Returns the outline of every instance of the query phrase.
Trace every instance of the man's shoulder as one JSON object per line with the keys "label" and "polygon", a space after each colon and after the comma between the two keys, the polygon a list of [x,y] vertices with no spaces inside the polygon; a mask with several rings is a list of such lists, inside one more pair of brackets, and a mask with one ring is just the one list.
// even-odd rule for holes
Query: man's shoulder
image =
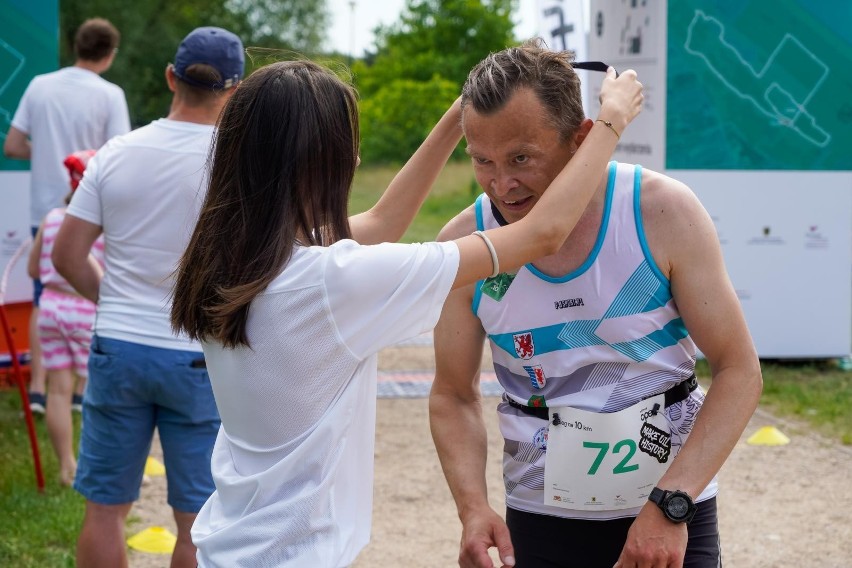
{"label": "man's shoulder", "polygon": [[161,118],[124,134],[113,137],[109,140],[104,148],[118,149],[137,146],[157,149],[165,153],[178,151],[183,154],[202,154],[206,157],[208,149],[213,137],[214,129],[213,125],[204,125]]}
{"label": "man's shoulder", "polygon": [[49,93],[54,93],[53,84],[61,79],[64,68],[46,73],[36,75],[30,80],[25,96],[33,96],[34,94]]}
{"label": "man's shoulder", "polygon": [[670,274],[672,264],[684,254],[689,254],[714,234],[713,224],[708,213],[692,190],[686,184],[667,175],[651,170],[642,170],[641,211],[644,230],[652,253],[657,263],[666,275]]}
{"label": "man's shoulder", "polygon": [[663,173],[643,168],[641,182],[641,201],[644,214],[651,214],[655,211],[661,211],[667,208],[673,208],[694,207],[698,202],[697,198],[691,188],[684,183]]}
{"label": "man's shoulder", "polygon": [[471,234],[477,228],[476,221],[475,204],[471,204],[445,224],[437,237],[437,241],[445,241],[454,240]]}
{"label": "man's shoulder", "polygon": [[89,85],[91,89],[100,91],[110,96],[114,97],[119,96],[124,97],[124,91],[120,86],[95,73],[90,73],[85,76],[87,84]]}

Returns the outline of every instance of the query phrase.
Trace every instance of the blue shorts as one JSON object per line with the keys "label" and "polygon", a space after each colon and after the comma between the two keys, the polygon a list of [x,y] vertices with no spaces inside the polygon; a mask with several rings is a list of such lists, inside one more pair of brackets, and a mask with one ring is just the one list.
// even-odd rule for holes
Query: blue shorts
{"label": "blue shorts", "polygon": [[[40,279],[33,279],[33,307],[38,309],[39,305],[40,299],[43,289],[43,285]],[[31,227],[31,235],[34,240],[39,228],[38,226],[34,227]]]}
{"label": "blue shorts", "polygon": [[155,426],[158,431],[163,450],[167,481],[169,506],[180,512],[197,513],[215,489],[210,468],[211,455],[220,424],[219,417],[202,353],[153,347],[96,336],[92,339],[89,361],[89,376],[85,392],[78,464],[74,488],[89,501],[105,505],[128,504],[137,500]]}

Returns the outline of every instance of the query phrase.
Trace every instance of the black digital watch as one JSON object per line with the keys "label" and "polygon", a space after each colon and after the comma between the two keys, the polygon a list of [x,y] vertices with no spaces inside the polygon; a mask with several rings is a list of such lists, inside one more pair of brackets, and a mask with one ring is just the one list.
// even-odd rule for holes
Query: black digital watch
{"label": "black digital watch", "polygon": [[687,493],[678,490],[672,491],[665,490],[655,487],[651,492],[648,499],[658,505],[668,519],[676,523],[689,523],[693,518],[696,512],[697,508],[693,500]]}

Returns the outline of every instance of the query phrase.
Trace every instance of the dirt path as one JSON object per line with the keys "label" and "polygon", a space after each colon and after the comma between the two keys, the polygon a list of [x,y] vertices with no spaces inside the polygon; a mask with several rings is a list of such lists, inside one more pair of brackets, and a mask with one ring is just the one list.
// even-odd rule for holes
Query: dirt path
{"label": "dirt path", "polygon": [[[851,568],[852,560],[852,450],[809,433],[802,425],[779,420],[759,409],[720,475],[719,504],[724,566],[730,568]],[[355,568],[455,567],[461,528],[430,437],[426,398],[408,399],[379,399],[377,414],[376,471],[372,542],[356,561]],[[158,476],[145,488],[131,515],[139,519],[129,529],[130,534],[154,524],[175,530],[165,499],[165,480]],[[500,465],[502,446],[493,409],[498,399],[489,397],[485,401],[489,442],[488,482],[492,505],[499,511],[504,510]],[[431,346],[421,345],[390,349],[380,356],[380,368],[387,370],[420,370],[432,368]],[[785,446],[752,446],[744,441],[762,426],[776,426],[792,440]],[[131,568],[167,568],[168,556],[131,552]]]}

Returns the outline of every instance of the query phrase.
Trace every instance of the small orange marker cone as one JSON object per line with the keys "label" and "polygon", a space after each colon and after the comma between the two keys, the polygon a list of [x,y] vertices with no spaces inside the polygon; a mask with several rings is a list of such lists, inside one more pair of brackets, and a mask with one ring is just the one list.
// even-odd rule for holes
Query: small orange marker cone
{"label": "small orange marker cone", "polygon": [[747,443],[751,445],[758,445],[771,446],[784,445],[789,443],[790,439],[776,428],[771,426],[766,426],[759,429],[757,432],[747,439]]}
{"label": "small orange marker cone", "polygon": [[149,456],[147,459],[144,471],[144,474],[150,476],[161,476],[165,475],[165,466],[160,462],[154,458]]}
{"label": "small orange marker cone", "polygon": [[158,554],[172,554],[176,543],[176,536],[167,529],[159,526],[154,526],[146,529],[127,539],[127,543],[132,549],[144,552]]}

